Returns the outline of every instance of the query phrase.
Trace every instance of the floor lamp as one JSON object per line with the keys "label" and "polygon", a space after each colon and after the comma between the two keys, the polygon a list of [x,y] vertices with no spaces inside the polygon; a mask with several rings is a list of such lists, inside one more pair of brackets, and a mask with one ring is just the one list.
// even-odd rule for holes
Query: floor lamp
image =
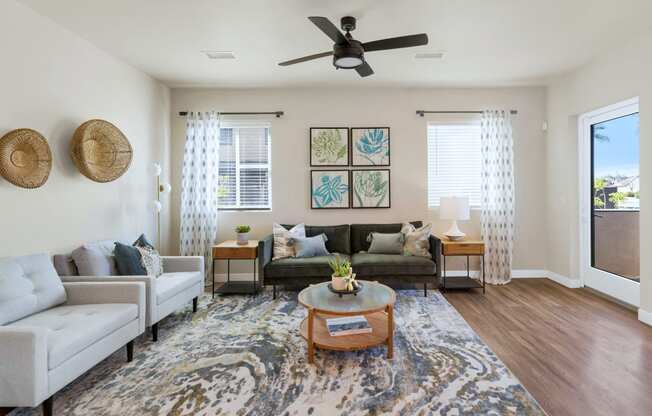
{"label": "floor lamp", "polygon": [[157,217],[157,244],[159,252],[162,250],[161,243],[161,212],[162,210],[161,195],[171,192],[171,185],[166,182],[161,182],[162,167],[161,167],[160,163],[155,162],[152,167],[153,169],[153,173],[156,178],[156,200],[152,201],[152,205]]}

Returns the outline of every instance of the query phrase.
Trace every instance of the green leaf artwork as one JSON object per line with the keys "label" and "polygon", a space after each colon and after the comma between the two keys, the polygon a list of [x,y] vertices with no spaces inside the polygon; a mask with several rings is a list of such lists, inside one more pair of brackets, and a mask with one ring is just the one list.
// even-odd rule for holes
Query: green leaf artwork
{"label": "green leaf artwork", "polygon": [[311,128],[311,141],[310,145],[311,151],[311,165],[316,166],[344,166],[348,165],[348,130],[345,128]]}
{"label": "green leaf artwork", "polygon": [[353,208],[388,208],[390,205],[390,174],[389,170],[359,170],[357,171],[352,171],[353,179],[352,190],[353,188]]}

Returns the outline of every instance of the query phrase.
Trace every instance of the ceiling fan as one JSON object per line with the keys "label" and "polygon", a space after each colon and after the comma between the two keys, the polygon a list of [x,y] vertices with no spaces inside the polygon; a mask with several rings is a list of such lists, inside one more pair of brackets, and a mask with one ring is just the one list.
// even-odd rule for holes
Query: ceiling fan
{"label": "ceiling fan", "polygon": [[425,45],[429,42],[426,34],[420,34],[403,36],[362,43],[354,39],[350,32],[356,29],[356,18],[349,16],[341,17],[341,29],[347,33],[342,33],[332,22],[325,17],[313,16],[307,18],[334,42],[333,50],[303,57],[279,63],[280,66],[287,66],[333,55],[333,65],[338,69],[355,69],[362,78],[371,75],[375,72],[365,60],[364,53],[367,52],[402,48]]}

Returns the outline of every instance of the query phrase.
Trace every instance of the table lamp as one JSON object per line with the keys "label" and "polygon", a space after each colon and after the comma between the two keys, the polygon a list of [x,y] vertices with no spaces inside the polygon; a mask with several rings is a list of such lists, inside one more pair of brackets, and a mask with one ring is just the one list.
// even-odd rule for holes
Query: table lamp
{"label": "table lamp", "polygon": [[443,234],[452,241],[458,241],[463,239],[467,235],[458,228],[457,220],[468,220],[470,216],[469,200],[468,197],[440,197],[440,219],[445,220],[453,220],[450,229]]}

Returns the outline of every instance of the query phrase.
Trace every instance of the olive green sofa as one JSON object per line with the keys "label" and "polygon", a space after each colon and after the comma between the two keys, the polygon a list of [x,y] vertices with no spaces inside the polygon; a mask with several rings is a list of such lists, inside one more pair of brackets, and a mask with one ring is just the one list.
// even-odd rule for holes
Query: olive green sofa
{"label": "olive green sofa", "polygon": [[[273,260],[273,235],[266,236],[259,244],[259,273],[262,285],[272,285],[275,298],[277,286],[301,287],[330,280],[332,272],[328,264],[330,257],[336,254],[351,261],[352,267],[358,280],[373,280],[396,287],[403,287],[407,285],[422,285],[426,297],[428,287],[436,288],[441,274],[441,241],[434,236],[430,236],[430,257],[407,256],[396,254],[373,254],[365,252],[370,248],[366,238],[371,232],[388,233],[399,233],[403,224],[397,223],[389,224],[359,224],[327,226],[306,225],[306,236],[310,237],[324,233],[328,237],[326,247],[331,255],[307,258],[288,258]],[[417,228],[422,226],[421,222],[411,222]],[[283,225],[287,230],[293,225]]]}

